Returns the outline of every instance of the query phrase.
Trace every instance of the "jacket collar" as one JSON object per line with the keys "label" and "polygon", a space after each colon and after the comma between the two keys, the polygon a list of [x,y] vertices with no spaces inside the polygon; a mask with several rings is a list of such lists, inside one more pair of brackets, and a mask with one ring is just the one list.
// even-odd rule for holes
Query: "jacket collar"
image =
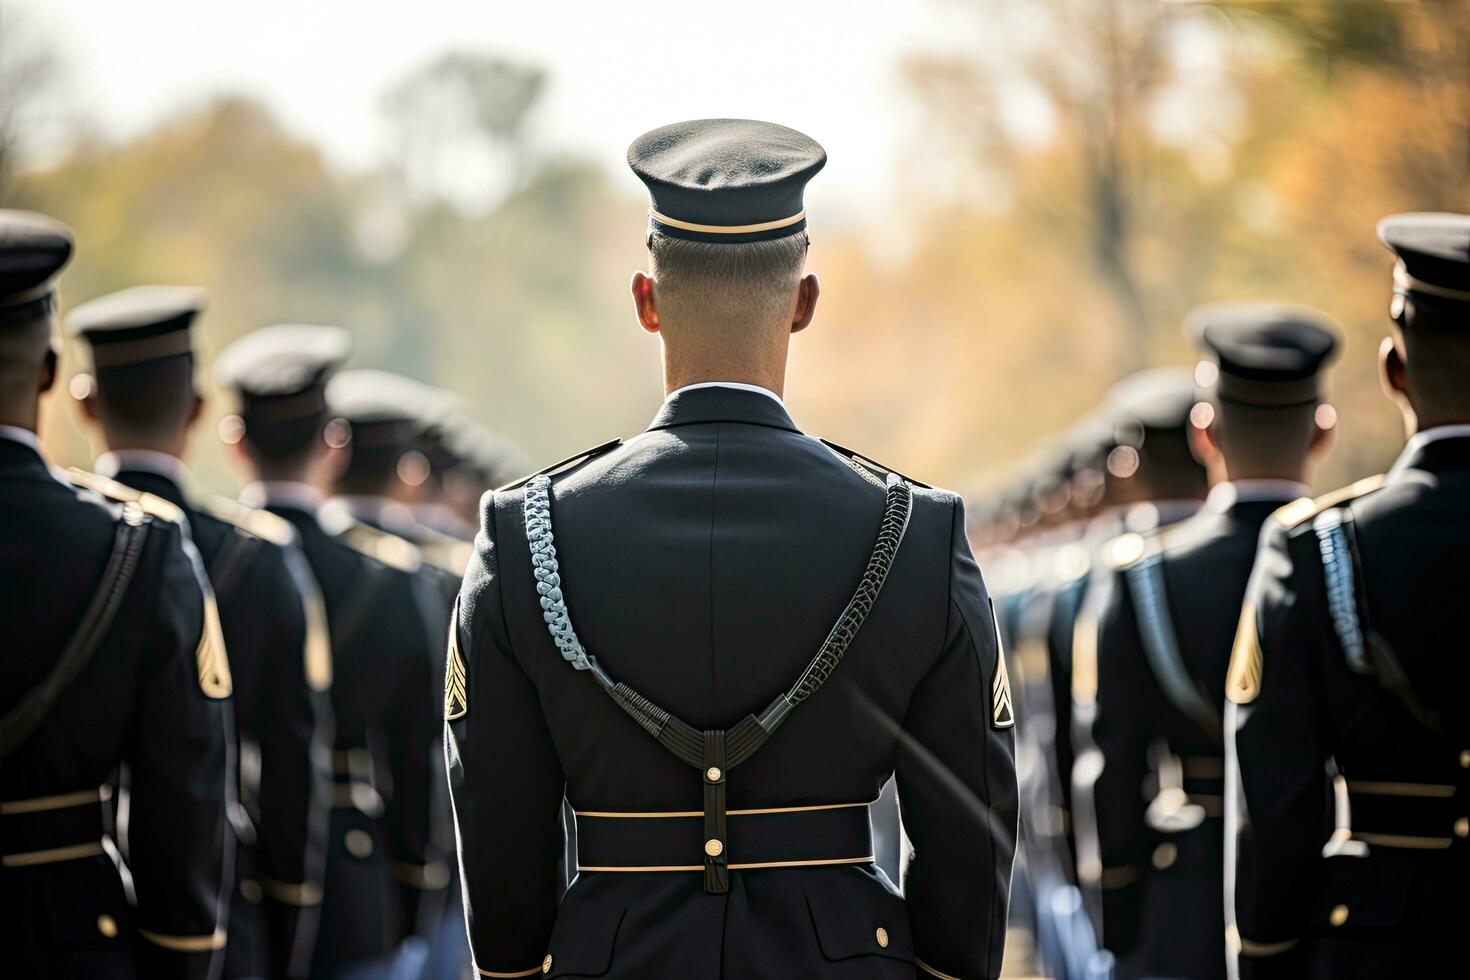
{"label": "jacket collar", "polygon": [[710,386],[680,389],[667,399],[648,427],[651,431],[691,424],[725,422],[759,425],[795,432],[800,432],[780,401],[766,394],[745,389],[722,386]]}
{"label": "jacket collar", "polygon": [[1394,483],[1407,478],[1411,470],[1434,474],[1455,470],[1470,470],[1470,426],[1442,426],[1420,432],[1411,437],[1387,475],[1387,482]]}
{"label": "jacket collar", "polygon": [[192,512],[181,484],[173,478],[152,468],[140,467],[130,467],[125,465],[106,475],[129,487],[164,499],[180,507],[192,515]]}

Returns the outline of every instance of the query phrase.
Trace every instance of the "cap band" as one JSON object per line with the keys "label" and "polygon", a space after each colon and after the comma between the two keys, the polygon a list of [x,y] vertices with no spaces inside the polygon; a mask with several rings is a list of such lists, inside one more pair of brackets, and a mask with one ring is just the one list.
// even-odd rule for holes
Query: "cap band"
{"label": "cap band", "polygon": [[655,222],[677,229],[705,234],[715,234],[742,235],[776,230],[794,225],[804,220],[806,216],[805,209],[792,216],[760,223],[740,225],[712,225],[689,222],[669,217],[650,209],[649,216]]}
{"label": "cap band", "polygon": [[1283,408],[1311,404],[1321,399],[1320,375],[1286,381],[1273,381],[1245,378],[1222,371],[1214,388],[1215,396],[1224,401],[1260,407]]}
{"label": "cap band", "polygon": [[291,422],[327,413],[327,405],[323,388],[316,386],[298,393],[284,396],[246,396],[243,401],[241,414],[246,418],[248,424],[252,420],[265,424]]}
{"label": "cap band", "polygon": [[0,295],[0,308],[19,307],[38,300],[44,299],[54,292],[55,284],[55,279],[51,278],[40,284],[24,291],[6,295]]}
{"label": "cap band", "polygon": [[92,348],[94,369],[101,370],[125,366],[187,354],[193,349],[189,330],[176,330],[171,332],[141,339],[100,343],[93,339]]}
{"label": "cap band", "polygon": [[1425,282],[1410,275],[1401,259],[1396,265],[1394,271],[1395,292],[1414,292],[1461,302],[1470,302],[1470,291],[1458,290]]}

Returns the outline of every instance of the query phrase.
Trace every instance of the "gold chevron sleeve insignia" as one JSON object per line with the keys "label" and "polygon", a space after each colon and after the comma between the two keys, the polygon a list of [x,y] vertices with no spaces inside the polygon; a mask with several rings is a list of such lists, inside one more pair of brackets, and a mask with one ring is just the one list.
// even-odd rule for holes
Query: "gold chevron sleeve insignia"
{"label": "gold chevron sleeve insignia", "polygon": [[456,603],[449,627],[447,659],[445,677],[444,716],[446,721],[453,721],[465,716],[468,710],[467,691],[467,670],[459,649],[458,636],[458,604]]}
{"label": "gold chevron sleeve insignia", "polygon": [[1012,728],[1015,723],[1013,704],[1005,653],[997,617],[992,602],[991,611],[996,643],[996,667],[991,684],[991,699],[992,727],[998,730]]}
{"label": "gold chevron sleeve insignia", "polygon": [[1230,701],[1237,704],[1249,704],[1255,700],[1260,691],[1262,674],[1262,654],[1254,605],[1248,600],[1243,607],[1237,630],[1227,675],[1226,694]]}
{"label": "gold chevron sleeve insignia", "polygon": [[204,591],[204,620],[201,638],[196,651],[196,663],[200,688],[206,696],[212,699],[228,698],[232,692],[232,679],[215,597],[210,589]]}

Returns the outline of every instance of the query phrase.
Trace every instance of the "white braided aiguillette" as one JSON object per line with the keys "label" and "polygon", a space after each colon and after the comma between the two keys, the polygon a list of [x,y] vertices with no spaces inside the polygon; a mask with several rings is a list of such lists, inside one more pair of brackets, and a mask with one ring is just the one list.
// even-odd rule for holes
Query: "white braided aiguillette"
{"label": "white braided aiguillette", "polygon": [[527,486],[524,498],[524,515],[527,538],[531,554],[536,587],[545,622],[552,639],[562,656],[577,670],[590,669],[589,658],[573,628],[562,590],[550,513],[550,479],[543,475],[534,478]]}

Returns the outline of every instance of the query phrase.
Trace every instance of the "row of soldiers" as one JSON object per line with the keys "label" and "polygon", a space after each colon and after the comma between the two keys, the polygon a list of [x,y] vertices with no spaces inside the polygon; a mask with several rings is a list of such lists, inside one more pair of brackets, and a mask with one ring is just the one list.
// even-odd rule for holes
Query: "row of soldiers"
{"label": "row of soldiers", "polygon": [[1155,368],[1130,377],[981,511],[970,528],[992,589],[1016,679],[1024,875],[1017,875],[1017,905],[1050,976],[1227,977],[1450,976],[1464,968],[1470,903],[1463,885],[1470,834],[1470,715],[1463,706],[1468,666],[1449,627],[1467,578],[1460,557],[1470,534],[1470,216],[1417,214],[1385,218],[1377,233],[1395,257],[1389,333],[1378,352],[1384,391],[1402,412],[1409,442],[1390,471],[1313,500],[1307,489],[1336,432],[1325,380],[1340,334],[1326,313],[1282,304],[1222,304],[1195,310],[1185,328],[1202,354],[1194,369]]}
{"label": "row of soldiers", "polygon": [[91,372],[71,381],[81,416],[106,450],[90,473],[49,467],[37,439],[38,398],[57,381],[56,283],[74,248],[67,228],[33,212],[0,211],[0,484],[4,490],[0,599],[9,650],[0,669],[0,893],[7,911],[0,932],[7,975],[58,977],[458,977],[469,957],[453,867],[453,832],[441,746],[444,640],[476,526],[479,495],[515,463],[504,444],[457,412],[444,394],[386,371],[337,371],[352,351],[352,335],[334,327],[280,325],[251,332],[219,354],[214,372],[239,405],[219,430],[249,480],[239,501],[209,497],[195,489],[183,461],[203,412],[193,328],[205,305],[201,291],[182,287],[137,287],[77,306],[65,317],[65,334],[90,352]]}

